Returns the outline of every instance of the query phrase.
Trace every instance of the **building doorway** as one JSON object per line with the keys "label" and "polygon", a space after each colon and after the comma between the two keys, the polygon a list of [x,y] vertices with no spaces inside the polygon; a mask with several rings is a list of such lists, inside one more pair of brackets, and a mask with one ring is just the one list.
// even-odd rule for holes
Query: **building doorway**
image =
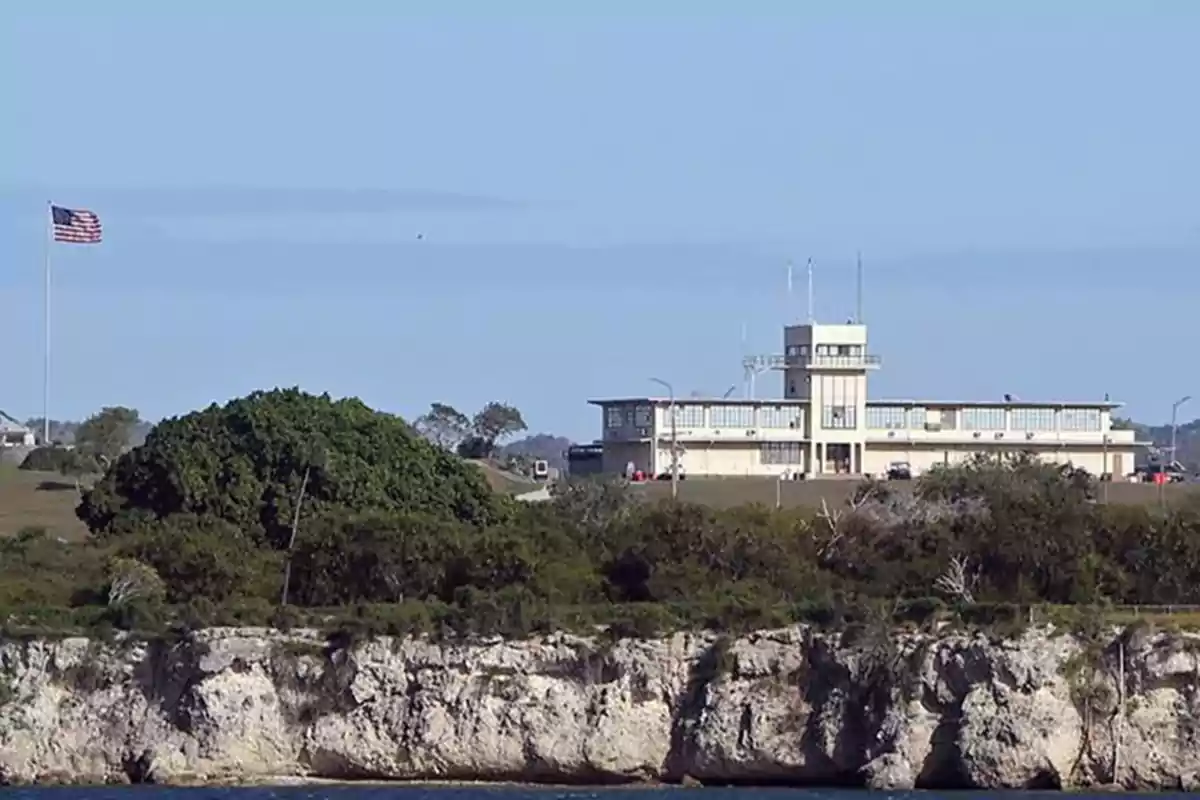
{"label": "building doorway", "polygon": [[847,443],[826,443],[824,447],[825,455],[825,462],[823,466],[823,471],[828,474],[848,474],[851,470],[851,451],[852,445]]}

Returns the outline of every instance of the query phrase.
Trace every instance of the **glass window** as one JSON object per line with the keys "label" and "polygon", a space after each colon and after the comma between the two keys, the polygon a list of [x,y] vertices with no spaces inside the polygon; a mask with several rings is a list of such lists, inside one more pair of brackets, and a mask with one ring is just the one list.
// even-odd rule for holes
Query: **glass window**
{"label": "glass window", "polygon": [[758,409],[758,427],[779,429],[800,428],[801,426],[799,421],[800,409],[794,406],[765,406]]}
{"label": "glass window", "polygon": [[962,425],[964,430],[1004,430],[1006,426],[1005,409],[1000,407],[969,407],[962,410]]}
{"label": "glass window", "polygon": [[906,424],[906,408],[895,406],[870,406],[866,408],[867,427],[873,429],[895,430],[904,428]]}
{"label": "glass window", "polygon": [[801,463],[802,447],[801,442],[766,442],[760,446],[760,462],[765,465],[780,465],[797,464]]}
{"label": "glass window", "polygon": [[1017,431],[1055,431],[1055,410],[1051,408],[1014,408],[1011,412],[1011,429]]}
{"label": "glass window", "polygon": [[852,405],[825,405],[822,410],[822,427],[826,429],[853,429],[857,427],[856,414],[856,407]]}
{"label": "glass window", "polygon": [[605,409],[606,423],[606,427],[613,429],[624,427],[624,416],[623,409],[619,406],[611,406]]}
{"label": "glass window", "polygon": [[1099,432],[1102,428],[1101,409],[1073,408],[1059,410],[1059,426],[1061,431],[1084,432]]}
{"label": "glass window", "polygon": [[653,423],[653,417],[652,408],[648,405],[640,405],[635,407],[634,412],[634,425],[637,427],[650,427]]}
{"label": "glass window", "polygon": [[729,428],[750,428],[754,426],[756,407],[748,405],[716,405],[711,408],[711,427],[716,429]]}
{"label": "glass window", "polygon": [[[675,422],[677,427],[699,428],[704,427],[704,406],[693,404],[675,405]],[[670,417],[668,414],[666,423],[670,424]]]}

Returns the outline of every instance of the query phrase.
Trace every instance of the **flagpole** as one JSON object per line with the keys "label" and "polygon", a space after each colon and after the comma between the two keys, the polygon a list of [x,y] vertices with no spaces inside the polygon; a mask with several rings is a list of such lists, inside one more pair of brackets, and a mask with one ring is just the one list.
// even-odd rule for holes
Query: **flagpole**
{"label": "flagpole", "polygon": [[46,207],[46,233],[44,267],[44,362],[43,391],[43,437],[42,446],[50,446],[50,424],[49,407],[50,403],[51,337],[51,257],[53,241],[53,216],[52,203],[48,201]]}

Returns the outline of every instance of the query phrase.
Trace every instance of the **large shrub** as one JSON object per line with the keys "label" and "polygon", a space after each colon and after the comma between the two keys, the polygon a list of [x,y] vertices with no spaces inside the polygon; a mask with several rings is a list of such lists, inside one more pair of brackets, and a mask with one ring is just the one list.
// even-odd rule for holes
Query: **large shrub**
{"label": "large shrub", "polygon": [[336,400],[291,389],[260,392],[158,424],[142,445],[118,458],[79,505],[78,516],[99,536],[120,534],[181,513],[228,523],[260,543],[277,549],[287,546],[296,499],[306,472],[305,513],[381,511],[419,513],[481,525],[491,521],[501,507],[478,470],[429,444],[398,417],[374,411],[356,399]]}
{"label": "large shrub", "polygon": [[20,470],[47,472],[54,472],[63,474],[84,473],[98,470],[94,459],[78,450],[57,445],[38,447],[30,451],[19,466]]}

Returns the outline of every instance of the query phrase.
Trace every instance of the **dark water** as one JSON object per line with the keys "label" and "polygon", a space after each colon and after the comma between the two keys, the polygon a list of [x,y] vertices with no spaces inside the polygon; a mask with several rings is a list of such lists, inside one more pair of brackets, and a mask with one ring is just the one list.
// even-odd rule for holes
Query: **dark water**
{"label": "dark water", "polygon": [[[1085,793],[1021,792],[882,792],[756,788],[645,788],[565,789],[548,787],[505,786],[487,787],[353,786],[328,786],[232,788],[109,787],[91,788],[14,788],[0,790],[0,800],[378,800],[684,800],[673,796],[682,791],[695,800],[748,800],[763,796],[771,800],[936,800],[942,796],[956,800],[1055,800],[1097,800],[1113,797],[1113,793],[1089,794]],[[1122,797],[1197,798],[1196,794],[1172,793],[1151,795],[1118,795]]]}

